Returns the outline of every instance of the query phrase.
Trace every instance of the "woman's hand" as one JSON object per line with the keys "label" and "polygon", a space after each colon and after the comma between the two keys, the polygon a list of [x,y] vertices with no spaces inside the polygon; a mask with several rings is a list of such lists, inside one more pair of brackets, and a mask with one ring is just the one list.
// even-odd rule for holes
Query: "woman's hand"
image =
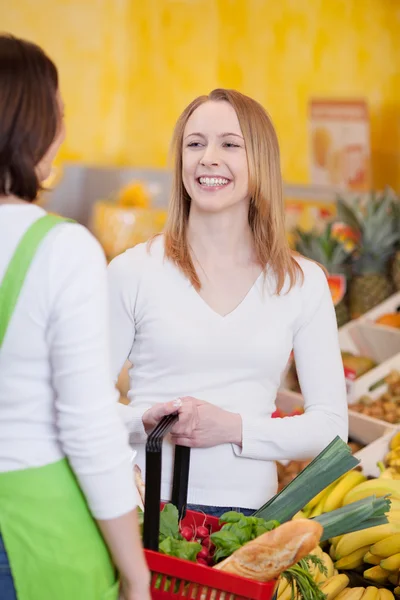
{"label": "woman's hand", "polygon": [[177,399],[170,402],[164,403],[160,403],[156,404],[145,412],[142,418],[142,420],[146,433],[149,434],[164,417],[177,411],[182,405],[181,399]]}
{"label": "woman's hand", "polygon": [[171,430],[171,436],[173,443],[184,446],[202,448],[211,447],[228,443],[233,443],[240,446],[242,442],[242,421],[240,415],[227,411],[209,403],[189,396],[190,397],[180,397],[181,405],[178,409],[179,415],[179,420]]}

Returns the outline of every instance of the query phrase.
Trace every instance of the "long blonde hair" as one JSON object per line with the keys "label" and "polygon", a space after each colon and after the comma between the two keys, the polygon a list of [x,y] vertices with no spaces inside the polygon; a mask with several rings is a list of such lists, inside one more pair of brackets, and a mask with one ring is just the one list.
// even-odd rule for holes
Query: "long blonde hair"
{"label": "long blonde hair", "polygon": [[182,151],[184,131],[189,118],[198,107],[208,101],[224,101],[229,103],[236,112],[245,142],[248,163],[250,204],[248,219],[253,235],[257,260],[266,273],[267,265],[271,266],[276,278],[276,294],[281,293],[287,275],[289,279],[289,289],[295,284],[298,275],[302,276],[301,268],[295,259],[287,241],[285,226],[285,215],[278,139],[272,123],[267,113],[259,103],[235,90],[215,89],[207,96],[200,96],[190,103],[179,118],[175,127],[172,144],[174,159],[174,172],[166,226],[164,232],[165,256],[174,262],[197,290],[202,287],[191,257],[187,240],[187,229],[190,206],[190,198],[184,186],[182,176]]}

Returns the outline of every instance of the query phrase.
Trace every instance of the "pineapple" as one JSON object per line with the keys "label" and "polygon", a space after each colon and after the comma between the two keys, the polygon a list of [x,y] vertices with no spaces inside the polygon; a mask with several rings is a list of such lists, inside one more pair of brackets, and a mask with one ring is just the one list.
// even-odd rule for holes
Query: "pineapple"
{"label": "pineapple", "polygon": [[394,216],[393,198],[387,192],[380,195],[371,194],[366,201],[356,200],[352,207],[342,199],[338,199],[337,206],[338,221],[343,222],[352,229],[358,239],[358,246],[356,252],[353,256],[353,276],[349,288],[349,300],[350,314],[352,318],[357,318],[385,300],[393,291],[393,285],[391,279],[388,275],[388,263],[400,238],[400,233],[396,227]]}
{"label": "pineapple", "polygon": [[[343,244],[335,238],[332,232],[332,224],[328,224],[325,230],[322,234],[315,232],[304,232],[298,229],[295,233],[296,238],[295,247],[298,252],[304,256],[319,263],[327,270],[330,275],[344,275],[347,281],[349,273],[349,260],[353,247]],[[338,327],[342,326],[350,320],[350,316],[347,304],[347,293],[344,298],[336,304],[335,308]]]}
{"label": "pineapple", "polygon": [[[392,277],[394,286],[396,291],[400,291],[400,244],[397,244],[397,250],[393,258],[392,267]],[[396,197],[393,204],[396,218],[395,224],[396,222],[396,230],[400,232],[400,198]]]}

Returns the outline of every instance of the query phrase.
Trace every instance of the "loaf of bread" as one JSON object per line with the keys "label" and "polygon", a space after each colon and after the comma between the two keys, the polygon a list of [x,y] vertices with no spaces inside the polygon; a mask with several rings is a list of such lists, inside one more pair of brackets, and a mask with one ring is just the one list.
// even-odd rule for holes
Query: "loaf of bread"
{"label": "loaf of bread", "polygon": [[307,555],[319,544],[324,528],[316,521],[305,519],[297,519],[286,523],[269,532],[265,533],[244,545],[223,561],[218,564],[213,568],[261,582],[265,582],[275,579],[285,570],[296,563]]}

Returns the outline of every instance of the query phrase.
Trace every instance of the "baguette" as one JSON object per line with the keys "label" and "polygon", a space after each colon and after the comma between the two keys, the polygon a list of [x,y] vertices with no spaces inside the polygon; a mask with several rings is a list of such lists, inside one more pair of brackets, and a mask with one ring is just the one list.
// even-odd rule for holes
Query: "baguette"
{"label": "baguette", "polygon": [[282,572],[296,563],[307,555],[319,544],[324,528],[317,522],[307,519],[298,519],[286,523],[269,532],[267,532],[246,544],[237,550],[230,556],[212,568],[261,582],[266,582],[277,578]]}

